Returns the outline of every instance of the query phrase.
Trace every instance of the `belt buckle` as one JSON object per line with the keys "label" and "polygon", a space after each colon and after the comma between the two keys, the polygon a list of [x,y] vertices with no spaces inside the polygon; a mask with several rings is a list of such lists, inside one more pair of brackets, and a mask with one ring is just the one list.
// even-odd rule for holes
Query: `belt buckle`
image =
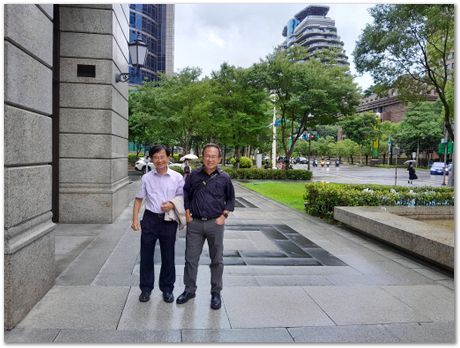
{"label": "belt buckle", "polygon": [[199,219],[202,221],[206,221],[209,219],[207,218],[203,217]]}

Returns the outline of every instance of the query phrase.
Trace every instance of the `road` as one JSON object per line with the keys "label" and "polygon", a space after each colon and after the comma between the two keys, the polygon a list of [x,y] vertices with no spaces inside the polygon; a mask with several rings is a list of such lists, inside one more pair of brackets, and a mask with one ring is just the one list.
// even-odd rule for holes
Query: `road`
{"label": "road", "polygon": [[[312,181],[321,181],[343,183],[350,183],[354,184],[361,183],[391,185],[395,185],[395,168],[364,167],[353,165],[341,165],[340,167],[330,166],[329,168],[325,167],[311,167],[313,174]],[[396,184],[399,186],[442,186],[443,175],[430,175],[429,170],[425,169],[417,169],[416,172],[418,179],[413,181],[413,185],[408,183],[408,171],[404,168],[398,168]],[[307,169],[307,164],[295,164],[293,169]]]}
{"label": "road", "polygon": [[[328,168],[319,166],[310,168],[313,173],[312,181],[319,181],[356,184],[363,183],[374,184],[391,185],[395,184],[395,168],[385,168],[351,165],[342,165],[339,167],[331,166]],[[430,175],[429,169],[417,169],[416,172],[418,179],[413,181],[413,185],[408,183],[408,171],[404,168],[397,168],[397,186],[442,186],[443,175]],[[141,176],[141,172],[129,171],[129,176],[131,181],[139,180]],[[295,169],[308,169],[308,164],[297,164],[292,167]]]}

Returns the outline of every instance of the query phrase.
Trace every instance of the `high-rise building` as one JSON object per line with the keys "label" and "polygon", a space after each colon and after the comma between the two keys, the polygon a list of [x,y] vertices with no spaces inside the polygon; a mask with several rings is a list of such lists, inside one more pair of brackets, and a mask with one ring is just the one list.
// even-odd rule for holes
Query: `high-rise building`
{"label": "high-rise building", "polygon": [[129,41],[133,41],[139,37],[147,44],[148,52],[144,66],[137,72],[136,68],[130,67],[130,84],[140,84],[145,80],[158,80],[158,72],[172,74],[174,70],[174,4],[130,4],[130,24]]}
{"label": "high-rise building", "polygon": [[305,47],[308,51],[307,59],[313,57],[317,57],[320,52],[330,48],[338,49],[337,64],[344,65],[349,65],[347,57],[343,48],[344,45],[337,33],[334,20],[326,16],[329,10],[329,6],[319,5],[310,5],[305,8],[294,16],[283,29],[282,35],[286,38],[281,47],[286,48],[297,45]]}

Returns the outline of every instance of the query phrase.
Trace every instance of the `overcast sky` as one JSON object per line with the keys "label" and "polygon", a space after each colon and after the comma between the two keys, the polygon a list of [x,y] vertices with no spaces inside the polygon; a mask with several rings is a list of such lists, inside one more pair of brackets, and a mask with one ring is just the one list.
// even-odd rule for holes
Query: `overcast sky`
{"label": "overcast sky", "polygon": [[[213,71],[218,70],[223,62],[242,67],[248,67],[257,62],[268,54],[285,39],[282,35],[283,28],[292,17],[310,3],[227,3],[213,4],[209,3],[189,4],[175,4],[175,58],[174,67],[176,72],[185,67],[200,67],[204,75],[208,75]],[[336,3],[326,4],[330,8],[327,16],[335,21],[338,35],[344,43],[345,52],[348,56],[352,73],[356,75],[354,67],[352,53],[363,28],[373,20],[367,10],[374,4],[352,4]],[[364,89],[372,85],[372,78],[367,74],[361,77],[357,77],[355,81]]]}

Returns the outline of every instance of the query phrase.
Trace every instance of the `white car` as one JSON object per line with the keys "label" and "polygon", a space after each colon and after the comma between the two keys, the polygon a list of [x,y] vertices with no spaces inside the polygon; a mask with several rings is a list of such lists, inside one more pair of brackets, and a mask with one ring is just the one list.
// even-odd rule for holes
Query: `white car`
{"label": "white car", "polygon": [[139,158],[135,163],[135,167],[134,165],[136,171],[140,171],[145,172],[146,166],[148,164],[151,171],[154,167],[154,166],[152,162],[151,163],[148,156],[147,156]]}
{"label": "white car", "polygon": [[[154,165],[150,160],[148,156],[144,157],[142,157],[138,159],[135,164],[135,170],[143,172],[145,172],[146,167],[147,163],[150,169],[148,170],[150,171],[154,169]],[[170,168],[175,167],[181,167],[181,164],[179,163],[174,163],[170,161],[168,165]]]}

